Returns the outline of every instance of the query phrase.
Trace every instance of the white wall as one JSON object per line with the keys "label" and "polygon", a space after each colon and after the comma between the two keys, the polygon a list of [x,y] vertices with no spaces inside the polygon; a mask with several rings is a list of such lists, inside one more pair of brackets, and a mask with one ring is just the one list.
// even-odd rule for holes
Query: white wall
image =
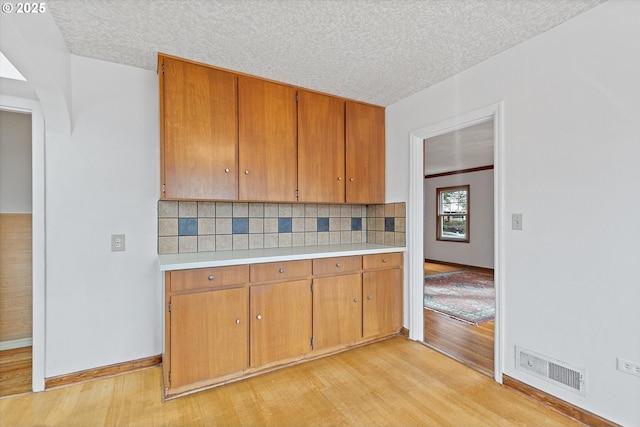
{"label": "white wall", "polygon": [[[157,264],[156,232],[159,165],[158,79],[155,72],[71,55],[72,111],[72,132],[70,138],[47,139],[46,156],[47,240],[46,347],[46,377],[53,376],[155,355],[161,354],[161,278]],[[110,252],[110,234],[126,234],[126,252]]]}
{"label": "white wall", "polygon": [[[424,190],[424,258],[434,260],[487,268],[493,268],[494,262],[494,221],[493,208],[494,204],[493,169],[475,172],[437,177],[425,179]],[[436,234],[437,188],[455,186],[459,185],[470,185],[470,198],[469,202],[470,210],[470,241],[467,243],[447,241],[437,241]]]}
{"label": "white wall", "polygon": [[[409,158],[409,132],[504,100],[504,209],[507,219],[504,225],[504,373],[625,426],[640,426],[640,378],[616,371],[616,356],[640,362],[640,286],[636,267],[640,253],[640,228],[632,213],[624,227],[611,227],[620,216],[611,212],[623,203],[625,212],[640,212],[640,198],[636,196],[640,173],[640,24],[640,2],[611,0],[537,37],[387,108],[387,174],[395,170],[393,179],[388,179],[387,199],[407,199],[409,178],[406,172]],[[513,349],[517,345],[587,369],[587,394],[584,398],[516,370]],[[524,213],[524,231],[510,231],[510,213]]]}
{"label": "white wall", "polygon": [[31,213],[32,209],[31,192],[32,179],[31,174],[31,143],[31,115],[7,111],[0,111],[0,213]]}

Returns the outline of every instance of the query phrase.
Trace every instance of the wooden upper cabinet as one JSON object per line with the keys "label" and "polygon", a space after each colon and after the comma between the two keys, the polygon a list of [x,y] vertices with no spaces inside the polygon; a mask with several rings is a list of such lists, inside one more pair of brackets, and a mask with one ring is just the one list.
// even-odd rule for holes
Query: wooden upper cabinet
{"label": "wooden upper cabinet", "polygon": [[346,203],[364,204],[385,202],[385,111],[383,107],[368,105],[346,100]]}
{"label": "wooden upper cabinet", "polygon": [[161,199],[194,200],[228,200],[282,202],[371,204],[385,202],[385,108],[343,99],[228,71],[161,54],[157,57],[160,75]]}
{"label": "wooden upper cabinet", "polygon": [[327,203],[345,203],[345,104],[344,99],[306,91],[298,90],[298,201],[302,202]]}
{"label": "wooden upper cabinet", "polygon": [[236,200],[238,196],[238,137],[237,114],[237,76],[231,73],[173,58],[160,56],[161,75],[160,82],[161,132],[161,169],[163,188],[162,199]]}
{"label": "wooden upper cabinet", "polygon": [[296,201],[295,192],[297,188],[297,135],[296,88],[245,76],[238,76],[239,162],[239,199],[249,201]]}

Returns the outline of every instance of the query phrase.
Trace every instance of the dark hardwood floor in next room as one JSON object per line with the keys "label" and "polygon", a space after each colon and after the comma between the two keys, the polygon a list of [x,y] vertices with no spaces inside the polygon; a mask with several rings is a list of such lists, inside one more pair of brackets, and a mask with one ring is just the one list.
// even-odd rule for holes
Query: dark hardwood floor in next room
{"label": "dark hardwood floor in next room", "polygon": [[32,346],[0,351],[0,397],[12,395],[31,391],[32,387]]}
{"label": "dark hardwood floor in next room", "polygon": [[[476,325],[472,325],[429,310],[424,309],[424,342],[436,349],[485,374],[493,376],[494,370],[494,321],[486,322]],[[429,262],[425,262],[425,275],[462,270],[473,270],[473,268],[447,265]],[[487,268],[480,271],[487,273]]]}

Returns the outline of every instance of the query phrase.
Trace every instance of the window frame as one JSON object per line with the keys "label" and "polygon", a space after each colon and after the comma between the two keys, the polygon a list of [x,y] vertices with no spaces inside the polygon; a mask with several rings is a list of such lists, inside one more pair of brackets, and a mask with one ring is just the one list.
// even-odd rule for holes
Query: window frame
{"label": "window frame", "polygon": [[[470,185],[460,185],[436,188],[436,240],[449,242],[470,243],[470,198]],[[442,223],[443,217],[452,215],[450,214],[441,213],[441,194],[447,192],[453,192],[455,191],[466,191],[467,195],[466,212],[464,215],[466,216],[466,231],[465,238],[459,238],[444,236],[442,234]]]}

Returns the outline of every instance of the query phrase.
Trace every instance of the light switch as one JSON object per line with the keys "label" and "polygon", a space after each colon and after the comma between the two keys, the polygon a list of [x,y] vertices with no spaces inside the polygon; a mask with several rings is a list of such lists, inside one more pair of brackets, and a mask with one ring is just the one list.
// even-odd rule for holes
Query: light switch
{"label": "light switch", "polygon": [[512,230],[523,230],[523,225],[522,223],[523,219],[523,215],[519,213],[515,213],[513,214],[512,215]]}

